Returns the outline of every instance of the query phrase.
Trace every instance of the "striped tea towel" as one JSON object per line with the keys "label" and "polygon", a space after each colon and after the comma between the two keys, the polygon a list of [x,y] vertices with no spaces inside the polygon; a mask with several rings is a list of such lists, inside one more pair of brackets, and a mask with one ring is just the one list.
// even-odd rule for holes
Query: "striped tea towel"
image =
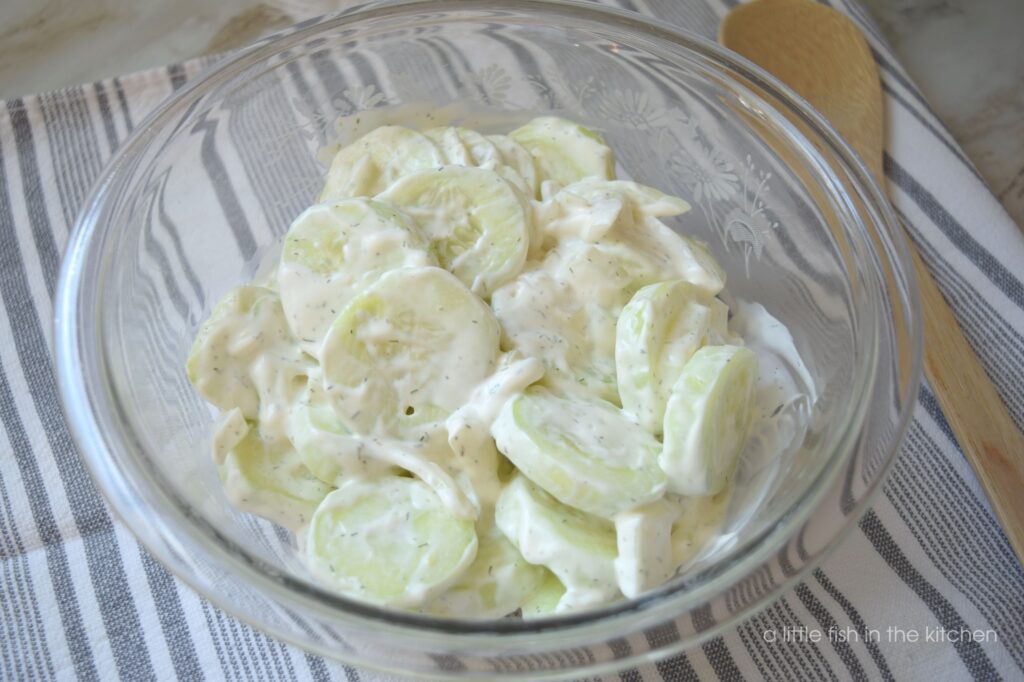
{"label": "striped tea towel", "polygon": [[[195,62],[4,103],[0,108],[0,562],[0,678],[5,680],[64,679],[383,679],[380,675],[327,661],[271,639],[218,610],[167,573],[112,516],[90,482],[60,413],[50,347],[53,296],[61,255],[77,210],[105,162],[142,117],[201,67]],[[922,386],[913,424],[883,494],[839,550],[806,580],[758,616],[698,648],[655,665],[620,672],[623,680],[1020,679],[1024,676],[1024,577],[928,386]],[[1024,421],[1024,239],[897,63],[862,9],[851,0],[831,0],[860,24],[876,52],[888,104],[886,173],[893,201],[1020,426]],[[619,0],[618,5],[712,37],[733,0]],[[831,629],[879,632],[871,641],[846,641],[826,635]],[[949,637],[964,627],[982,636]]]}

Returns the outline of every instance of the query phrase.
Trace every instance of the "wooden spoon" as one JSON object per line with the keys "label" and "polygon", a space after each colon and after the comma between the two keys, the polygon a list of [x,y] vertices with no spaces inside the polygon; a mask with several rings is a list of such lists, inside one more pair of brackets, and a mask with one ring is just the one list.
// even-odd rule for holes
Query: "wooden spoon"
{"label": "wooden spoon", "polygon": [[[873,173],[881,188],[885,188],[883,169],[883,106],[878,72],[868,44],[853,22],[836,10],[808,0],[759,0],[733,8],[720,26],[720,42],[770,72],[811,103],[847,141]],[[909,247],[917,275],[923,308],[925,373],[963,451],[972,465],[1019,560],[1024,564],[1024,439],[961,329],[912,242]]]}

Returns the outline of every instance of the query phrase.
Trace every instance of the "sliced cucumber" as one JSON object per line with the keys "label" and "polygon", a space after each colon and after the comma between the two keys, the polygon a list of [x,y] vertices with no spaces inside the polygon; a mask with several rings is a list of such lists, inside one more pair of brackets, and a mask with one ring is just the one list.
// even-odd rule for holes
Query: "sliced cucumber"
{"label": "sliced cucumber", "polygon": [[287,444],[282,445],[264,440],[258,428],[249,428],[245,435],[224,458],[219,470],[225,494],[233,505],[239,509],[263,517],[289,529],[295,531],[307,523],[320,503],[332,488],[312,475],[297,452]]}
{"label": "sliced cucumber", "polygon": [[[573,190],[591,184],[591,179],[585,179],[558,191],[548,198],[534,204],[535,216],[534,221],[539,227],[538,232],[543,245],[542,251],[546,252],[560,243],[572,239],[580,239],[586,242],[597,242],[611,231],[627,207],[625,198],[614,192],[600,193],[578,192]],[[550,192],[552,185],[546,182],[545,191]],[[598,181],[606,185],[610,181]]]}
{"label": "sliced cucumber", "polygon": [[500,154],[496,146],[488,139],[476,131],[462,127],[441,127],[425,130],[424,134],[433,141],[442,150],[446,164],[451,165],[472,166],[488,168],[492,170],[502,162]]}
{"label": "sliced cucumber", "polygon": [[491,429],[499,450],[527,477],[563,503],[592,514],[610,518],[623,511],[647,504],[661,496],[665,489],[665,476],[658,466],[659,444],[652,436],[627,418],[611,404],[598,401],[586,402],[561,398],[544,389],[532,388],[508,401]]}
{"label": "sliced cucumber", "polygon": [[677,278],[673,276],[671,270],[661,267],[656,260],[627,243],[611,240],[590,243],[579,240],[570,240],[560,244],[548,253],[544,261],[544,268],[560,281],[571,284],[582,299],[610,310],[616,318],[635,292],[646,285]]}
{"label": "sliced cucumber", "polygon": [[458,166],[445,166],[438,169],[411,174],[398,181],[378,197],[401,208],[414,218],[429,238],[431,251],[441,265],[453,273],[475,293],[487,299],[495,288],[515,277],[523,268],[529,246],[530,218],[525,202],[510,184],[494,171],[482,168]]}
{"label": "sliced cucumber", "polygon": [[672,388],[684,365],[699,348],[710,341],[712,319],[711,298],[693,285],[680,279],[646,286],[636,293],[623,310],[617,322],[615,353],[618,389],[623,408],[643,427],[656,435],[661,435],[666,405]]}
{"label": "sliced cucumber", "polygon": [[626,597],[633,598],[666,582],[674,575],[678,564],[674,563],[672,537],[673,524],[680,514],[679,506],[665,499],[661,499],[643,507],[620,514],[615,518],[618,552],[615,565],[619,588]]}
{"label": "sliced cucumber", "polygon": [[496,291],[492,298],[492,308],[502,327],[504,347],[541,361],[545,369],[544,383],[565,392],[612,401],[616,400],[614,357],[614,317],[612,312],[595,303],[583,300],[569,283],[557,281],[547,270],[534,270],[519,276],[516,280]]}
{"label": "sliced cucumber", "polygon": [[325,202],[309,208],[294,221],[285,237],[277,279],[284,311],[290,327],[304,351],[319,358],[320,345],[331,324],[348,301],[386,272],[397,268],[437,265],[428,252],[429,243],[411,219],[388,205],[366,198]]}
{"label": "sliced cucumber", "polygon": [[614,565],[617,550],[614,527],[607,521],[562,504],[521,475],[516,475],[504,489],[496,507],[496,524],[509,540],[516,545],[528,563],[546,566],[568,590],[560,599],[556,613],[608,602],[618,594]]}
{"label": "sliced cucumber", "polygon": [[615,363],[616,320],[631,294],[644,285],[665,279],[665,273],[649,265],[641,255],[621,244],[588,243],[580,240],[573,240],[561,244],[547,254],[543,264],[523,273],[511,283],[495,292],[490,303],[503,329],[503,347],[516,350],[529,357],[536,357],[543,362],[546,372],[543,382],[563,393],[598,398],[615,404],[619,402]]}
{"label": "sliced cucumber", "polygon": [[[477,167],[492,170],[511,184],[526,198],[533,198],[536,190],[532,161],[527,151],[509,138],[502,136],[485,136],[473,130],[463,127],[432,128],[423,133],[429,137],[442,149],[446,164]],[[529,174],[529,181],[524,177],[523,173]]]}
{"label": "sliced cucumber", "polygon": [[383,126],[377,128],[337,152],[332,161],[320,199],[324,201],[362,196],[372,196],[381,192],[402,176],[418,171],[441,166],[443,161],[440,151],[432,141],[421,133],[399,126]]}
{"label": "sliced cucumber", "polygon": [[519,187],[527,197],[532,199],[537,197],[539,189],[539,184],[533,158],[528,150],[509,136],[503,135],[490,135],[485,138],[492,143],[498,151],[502,163],[507,168],[512,170],[522,181],[521,186],[514,181],[511,174],[504,176]]}
{"label": "sliced cucumber", "polygon": [[475,165],[470,151],[467,147],[459,133],[459,129],[454,127],[438,127],[424,130],[423,134],[432,141],[441,150],[442,160],[442,165],[455,165],[466,166]]}
{"label": "sliced cucumber", "polygon": [[561,118],[548,116],[536,118],[510,133],[510,137],[528,150],[534,159],[540,180],[553,180],[564,186],[587,177],[595,177],[606,180],[613,179],[615,165],[613,153],[598,134],[578,124]]}
{"label": "sliced cucumber", "polygon": [[454,617],[495,618],[507,615],[519,608],[522,603],[540,587],[548,572],[542,567],[529,564],[519,551],[495,526],[479,538],[479,547],[475,560],[450,588],[427,606],[425,612]]}
{"label": "sliced cucumber", "polygon": [[187,376],[203,398],[225,412],[237,407],[246,420],[272,422],[271,415],[261,414],[276,404],[288,405],[305,386],[305,378],[313,364],[301,351],[290,331],[277,293],[267,288],[251,286],[243,286],[230,291],[216,306],[197,334],[186,363]]}
{"label": "sliced cucumber", "polygon": [[628,181],[608,180],[591,177],[576,182],[561,189],[549,200],[543,203],[540,209],[545,233],[556,240],[580,239],[594,243],[609,234],[620,221],[632,222],[647,217],[672,216],[684,213],[690,209],[689,204],[683,200],[663,193],[653,188]]}
{"label": "sliced cucumber", "polygon": [[338,486],[344,478],[377,476],[387,473],[397,473],[396,465],[392,458],[380,459],[375,448],[368,448],[363,439],[354,435],[337,416],[323,387],[322,377],[317,373],[312,373],[306,391],[293,407],[288,419],[288,437],[310,471],[318,478],[328,484]]}
{"label": "sliced cucumber", "polygon": [[307,532],[305,548],[308,566],[315,577],[349,595],[376,603],[394,606],[417,606],[443,591],[472,563],[477,551],[477,538],[472,522],[456,518],[445,509],[436,494],[426,484],[411,478],[390,476],[368,481],[351,481],[331,493],[316,510]]}
{"label": "sliced cucumber", "polygon": [[536,590],[524,600],[521,606],[521,612],[524,619],[538,618],[553,614],[566,593],[566,588],[555,574],[546,569],[542,569],[544,573],[542,582]]}
{"label": "sliced cucumber", "polygon": [[654,217],[645,217],[641,220],[621,222],[608,240],[623,244],[642,257],[649,267],[657,269],[666,274],[658,280],[682,279],[695,285],[711,296],[717,295],[725,286],[725,272],[712,255],[705,244],[676,232]]}
{"label": "sliced cucumber", "polygon": [[493,372],[498,357],[499,327],[488,307],[451,274],[437,267],[398,269],[383,275],[375,284],[351,300],[333,324],[324,341],[321,354],[324,383],[340,421],[353,433],[418,441],[432,425],[441,422],[466,401],[474,387]]}
{"label": "sliced cucumber", "polygon": [[671,392],[666,411],[664,426],[664,447],[659,461],[669,480],[669,491],[685,495],[714,495],[726,486],[735,470],[753,415],[753,394],[758,372],[756,355],[748,349],[737,346],[705,346],[696,352],[685,365]]}

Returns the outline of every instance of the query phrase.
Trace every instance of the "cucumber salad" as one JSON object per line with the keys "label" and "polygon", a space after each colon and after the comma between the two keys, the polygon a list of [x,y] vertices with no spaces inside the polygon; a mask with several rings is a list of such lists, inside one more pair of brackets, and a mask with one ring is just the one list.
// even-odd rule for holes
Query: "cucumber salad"
{"label": "cucumber salad", "polygon": [[702,243],[678,234],[659,219],[686,213],[686,201],[616,177],[613,152],[595,132],[562,118],[540,117],[505,135],[487,135],[456,126],[419,131],[397,126],[382,126],[336,152],[320,198],[293,221],[271,274],[228,292],[200,327],[187,360],[187,373],[197,392],[221,412],[213,439],[213,456],[230,503],[291,530],[310,575],[322,585],[359,600],[441,616],[492,618],[517,613],[527,618],[576,611],[649,592],[685,569],[716,534],[728,503],[738,462],[751,448],[778,449],[799,437],[799,428],[780,429],[771,419],[800,392],[783,375],[805,372],[786,329],[757,304],[724,303],[725,273]]}

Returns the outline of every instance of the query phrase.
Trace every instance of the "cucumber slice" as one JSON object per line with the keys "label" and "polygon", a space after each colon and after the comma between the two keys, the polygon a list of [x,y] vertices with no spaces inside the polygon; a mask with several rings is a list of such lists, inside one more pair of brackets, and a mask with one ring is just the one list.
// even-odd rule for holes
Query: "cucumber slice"
{"label": "cucumber slice", "polygon": [[295,532],[309,521],[317,507],[332,488],[312,475],[297,452],[288,445],[264,440],[258,428],[252,427],[225,457],[218,468],[226,498],[238,509],[263,517]]}
{"label": "cucumber slice", "polygon": [[527,620],[553,614],[566,593],[566,588],[555,574],[546,569],[542,569],[544,573],[542,582],[538,588],[522,602],[521,609],[522,617]]}
{"label": "cucumber slice", "polygon": [[623,511],[652,502],[664,493],[666,482],[664,473],[658,467],[659,444],[652,436],[627,418],[612,405],[600,401],[586,402],[561,398],[542,388],[531,388],[506,403],[492,428],[497,447],[528,478],[563,503],[594,515],[610,518]]}
{"label": "cucumber slice", "polygon": [[442,160],[442,165],[455,165],[466,166],[475,165],[470,150],[464,142],[456,127],[438,127],[422,131],[424,135],[432,141],[441,150]]}
{"label": "cucumber slice", "polygon": [[316,578],[344,593],[363,600],[390,606],[417,606],[443,591],[472,563],[477,551],[477,538],[472,521],[457,519],[445,509],[436,494],[426,484],[411,478],[391,476],[368,481],[351,481],[331,493],[316,510],[307,532],[305,550],[308,566]]}
{"label": "cucumber slice", "polygon": [[492,169],[458,166],[445,166],[438,169],[411,174],[404,177],[379,196],[382,201],[390,202],[404,210],[415,219],[430,240],[430,250],[440,264],[454,274],[475,293],[487,299],[495,288],[515,277],[523,268],[529,246],[530,216],[524,201],[513,187]]}
{"label": "cucumber slice", "polygon": [[678,278],[672,275],[672,270],[660,266],[656,259],[624,242],[611,240],[590,243],[579,240],[570,240],[560,244],[546,255],[543,267],[559,280],[570,284],[582,299],[606,308],[617,318],[623,307],[638,290],[646,285]]}
{"label": "cucumber slice", "polygon": [[557,282],[546,270],[535,269],[523,273],[510,283],[494,292],[491,302],[492,309],[501,326],[502,334],[502,347],[542,361],[545,372],[545,382],[549,384],[563,383],[572,386],[578,381],[587,389],[604,398],[612,398],[614,383],[613,367],[607,361],[601,367],[588,337],[587,312],[569,284]]}
{"label": "cucumber slice", "polygon": [[[608,234],[619,220],[627,205],[625,199],[617,193],[597,193],[592,196],[585,196],[570,189],[591,181],[585,180],[561,189],[545,200],[535,203],[534,221],[539,226],[538,230],[542,245],[542,251],[546,252],[563,242],[577,238],[587,242],[597,242]],[[545,191],[549,192],[552,186],[545,182]]]}
{"label": "cucumber slice", "polygon": [[315,357],[319,357],[320,345],[331,324],[348,301],[386,272],[397,268],[436,265],[427,251],[429,244],[416,225],[408,218],[390,206],[364,197],[323,203],[307,209],[294,221],[285,237],[277,279],[285,315],[292,330],[304,350]]}
{"label": "cucumber slice", "polygon": [[461,127],[440,127],[424,131],[424,135],[431,139],[442,150],[446,164],[451,165],[471,166],[488,168],[493,170],[502,162],[500,154],[496,146],[488,139],[476,131]]}
{"label": "cucumber slice", "polygon": [[[525,196],[532,199],[538,197],[539,184],[533,158],[528,150],[510,137],[505,135],[490,135],[485,138],[492,143],[498,151],[502,164],[508,169],[512,170],[515,175],[509,174],[503,176],[522,190]],[[521,179],[522,185],[514,181],[515,176]]]}
{"label": "cucumber slice", "polygon": [[[485,136],[473,130],[461,127],[427,129],[424,134],[432,139],[442,151],[446,164],[477,167],[493,170],[512,185],[527,198],[532,198],[536,192],[535,178],[532,159],[527,151],[509,138],[502,136]],[[530,180],[526,179],[522,173],[528,173]]]}
{"label": "cucumber slice", "polygon": [[271,427],[279,421],[280,415],[274,413],[274,405],[289,405],[305,386],[305,377],[314,365],[301,351],[290,331],[277,293],[264,287],[243,286],[230,291],[216,306],[197,334],[186,362],[187,375],[199,394],[207,401],[224,411],[238,408],[246,420],[264,422],[265,435],[272,436]]}
{"label": "cucumber slice", "polygon": [[346,428],[357,434],[418,441],[466,401],[472,390],[494,370],[498,355],[499,327],[488,307],[451,274],[436,267],[397,269],[382,276],[375,284],[351,300],[339,315],[324,340],[321,353],[324,383],[337,415]]}
{"label": "cucumber slice", "polygon": [[629,181],[607,180],[591,177],[576,182],[561,189],[539,208],[546,235],[556,240],[580,239],[594,243],[609,234],[620,221],[631,222],[649,217],[672,216],[687,212],[691,207],[683,200],[663,193],[655,189]]}
{"label": "cucumber slice", "polygon": [[542,567],[527,563],[520,552],[495,526],[479,538],[479,548],[474,562],[447,591],[428,605],[425,612],[451,617],[498,618],[510,614],[540,587],[548,572]]}
{"label": "cucumber slice", "polygon": [[598,134],[578,124],[561,118],[548,116],[535,118],[523,126],[511,132],[509,136],[528,150],[533,157],[540,180],[553,180],[563,185],[568,185],[578,180],[592,176],[606,180],[614,178],[614,154]]}
{"label": "cucumber slice", "polygon": [[512,282],[493,293],[491,305],[502,327],[504,348],[517,350],[525,356],[538,358],[544,365],[546,372],[543,383],[565,394],[577,395],[582,398],[596,398],[617,404],[619,400],[615,363],[616,320],[632,293],[644,285],[664,279],[665,273],[649,265],[640,255],[621,244],[591,244],[577,239],[562,244],[548,253],[542,265],[523,273]]}
{"label": "cucumber slice", "polygon": [[669,477],[669,491],[685,495],[713,495],[724,489],[735,469],[753,417],[753,394],[758,372],[756,355],[748,349],[737,346],[705,346],[696,352],[686,364],[672,389],[666,411],[664,425],[664,448],[658,462]]}
{"label": "cucumber slice", "polygon": [[662,433],[665,410],[671,391],[685,364],[696,351],[710,341],[712,318],[711,299],[698,288],[682,280],[676,280],[646,286],[635,294],[623,310],[617,322],[615,353],[618,389],[623,408],[643,427],[655,435]]}
{"label": "cucumber slice", "polygon": [[667,500],[662,499],[643,507],[620,514],[615,519],[618,553],[615,566],[619,588],[626,597],[632,598],[661,585],[673,577],[678,564],[674,563],[672,537],[673,524],[680,514],[679,506]]}
{"label": "cucumber slice", "polygon": [[677,233],[655,217],[644,217],[643,219],[629,222],[622,220],[608,240],[626,245],[646,262],[649,267],[660,271],[665,274],[657,280],[682,279],[693,284],[711,296],[717,295],[725,286],[726,274],[707,248],[706,244]]}
{"label": "cucumber slice", "polygon": [[396,465],[392,458],[379,458],[375,449],[367,447],[364,440],[354,435],[336,415],[325,390],[319,373],[312,373],[305,392],[291,410],[288,422],[288,437],[294,447],[300,454],[308,469],[319,479],[333,486],[340,485],[342,479],[356,477],[367,478],[397,472]]}
{"label": "cucumber slice", "polygon": [[517,475],[506,487],[498,501],[495,517],[497,526],[530,563],[546,566],[567,589],[555,610],[562,612],[604,603],[618,596],[614,565],[617,550],[614,527],[607,521],[562,504],[521,475]]}
{"label": "cucumber slice", "polygon": [[381,126],[338,151],[333,159],[319,201],[365,196],[372,196],[381,192],[402,176],[418,171],[441,166],[443,161],[440,151],[432,141],[421,133],[399,126]]}
{"label": "cucumber slice", "polygon": [[545,269],[536,269],[520,275],[517,279],[493,293],[491,306],[501,325],[503,347],[540,360],[545,368],[544,383],[564,393],[618,402],[614,364],[615,306],[605,307],[604,283],[587,298],[568,281],[558,277]]}

